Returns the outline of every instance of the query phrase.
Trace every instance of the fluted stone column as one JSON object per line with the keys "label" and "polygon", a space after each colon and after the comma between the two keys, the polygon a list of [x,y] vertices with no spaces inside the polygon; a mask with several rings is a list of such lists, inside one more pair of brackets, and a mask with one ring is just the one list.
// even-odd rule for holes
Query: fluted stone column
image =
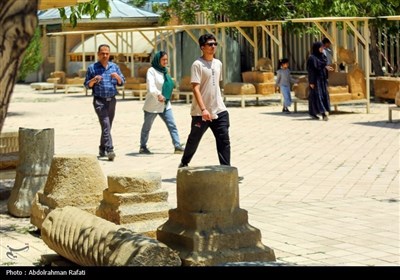
{"label": "fluted stone column", "polygon": [[238,173],[236,167],[224,166],[205,166],[203,167],[188,167],[178,169],[177,180],[177,208],[169,211],[169,220],[157,229],[157,239],[179,252],[184,265],[198,266],[211,265],[216,265],[228,262],[259,261],[275,261],[274,251],[261,243],[261,231],[248,223],[248,215],[246,210],[239,208]]}
{"label": "fluted stone column", "polygon": [[54,129],[39,129],[19,128],[19,160],[17,165],[15,182],[8,201],[8,209],[9,213],[17,217],[29,217],[31,213],[32,202],[37,192],[38,191],[43,188],[46,182],[50,166],[54,153]]}
{"label": "fluted stone column", "polygon": [[48,214],[42,225],[41,235],[44,242],[54,251],[71,261],[80,265],[87,266],[181,266],[181,261],[177,253],[160,242],[156,240],[133,232],[122,227],[88,213],[75,207],[67,206],[62,208],[58,208]]}
{"label": "fluted stone column", "polygon": [[31,223],[40,229],[44,219],[53,209],[68,206],[75,206],[94,214],[102,198],[102,191],[107,188],[106,179],[102,171],[96,156],[92,155],[76,154],[60,154],[54,156],[49,172],[48,178],[43,190],[38,191],[32,206]]}

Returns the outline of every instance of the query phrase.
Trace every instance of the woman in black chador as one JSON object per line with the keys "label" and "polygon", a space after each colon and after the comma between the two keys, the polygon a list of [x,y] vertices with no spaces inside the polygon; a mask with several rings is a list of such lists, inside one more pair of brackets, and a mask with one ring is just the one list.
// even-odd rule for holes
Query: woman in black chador
{"label": "woman in black chador", "polygon": [[323,116],[323,120],[327,121],[328,119],[327,113],[331,112],[330,111],[330,101],[328,92],[327,88],[328,84],[328,70],[332,72],[333,68],[327,65],[327,59],[323,52],[323,46],[322,42],[314,42],[312,49],[312,53],[309,57],[307,61],[307,66],[309,86],[309,95],[308,99],[309,103],[309,115],[314,119],[319,120],[319,114]]}

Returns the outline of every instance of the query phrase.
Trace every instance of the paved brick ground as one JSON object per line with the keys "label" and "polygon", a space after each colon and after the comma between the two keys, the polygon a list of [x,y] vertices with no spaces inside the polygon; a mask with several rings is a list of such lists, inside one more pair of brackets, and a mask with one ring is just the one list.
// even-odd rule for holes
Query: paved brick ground
{"label": "paved brick ground", "polygon": [[[299,113],[287,115],[282,113],[279,103],[265,103],[261,106],[238,107],[238,103],[229,102],[231,122],[232,162],[244,179],[240,186],[240,207],[249,211],[249,223],[261,230],[263,243],[275,250],[278,263],[311,266],[400,266],[399,136],[400,122],[388,123],[388,104],[371,104],[371,111],[367,115],[365,105],[339,105],[340,112],[332,113],[328,122],[309,120],[305,105],[299,104]],[[98,154],[99,125],[91,104],[92,98],[79,93],[66,95],[61,93],[54,94],[49,91],[34,91],[23,85],[16,85],[3,131],[16,131],[19,127],[36,128],[55,128],[55,154],[72,153]],[[113,129],[116,157],[114,162],[99,160],[105,176],[114,172],[134,170],[144,170],[161,172],[163,182],[162,187],[169,192],[169,202],[172,208],[176,207],[175,177],[181,155],[173,155],[173,147],[167,130],[160,118],[155,121],[148,145],[155,155],[145,156],[138,154],[140,131],[143,119],[143,101],[120,99],[117,105],[117,113]],[[6,212],[6,201],[1,201],[1,224],[0,265],[37,265],[41,255],[51,252],[35,232],[28,219],[11,218]],[[191,164],[195,166],[218,164],[214,140],[211,131],[206,133]],[[190,128],[189,104],[175,103],[173,108],[181,138],[181,142],[185,142]],[[9,259],[9,247],[20,248],[29,245],[29,251],[18,252],[16,259]],[[393,112],[394,120],[400,120],[400,114]],[[3,180],[3,190],[8,182]]]}

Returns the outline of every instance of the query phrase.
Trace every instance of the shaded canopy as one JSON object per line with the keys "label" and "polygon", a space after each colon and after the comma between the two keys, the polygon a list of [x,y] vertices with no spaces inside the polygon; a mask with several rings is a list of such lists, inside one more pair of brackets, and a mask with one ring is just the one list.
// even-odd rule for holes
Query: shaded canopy
{"label": "shaded canopy", "polygon": [[[117,0],[110,0],[109,3],[111,10],[110,16],[111,17],[107,18],[104,12],[97,15],[95,20],[91,20],[89,15],[82,15],[82,19],[79,19],[78,22],[108,22],[135,21],[133,22],[141,21],[158,22],[159,15],[154,13],[149,12],[127,4],[121,1]],[[39,24],[48,24],[61,23],[62,19],[60,18],[60,14],[58,9],[55,8],[39,13],[38,17],[39,19]],[[69,17],[71,13],[70,7],[66,7],[65,10],[67,17]]]}
{"label": "shaded canopy", "polygon": [[[133,32],[132,35],[128,34],[128,38],[121,36],[121,34],[114,33],[98,34],[89,38],[84,41],[84,49],[85,53],[97,53],[97,46],[103,43],[109,44],[111,49],[110,51],[113,53],[119,52],[118,53],[124,52],[129,53],[151,53],[154,49],[152,44],[143,38],[141,34],[137,32]],[[132,38],[132,50],[130,47],[125,50],[121,49],[117,50],[114,46],[114,44],[121,46],[124,45],[120,42],[125,41],[131,41]],[[72,49],[71,53],[83,53],[83,44],[79,43]],[[143,34],[150,40],[154,40],[155,33],[152,31],[144,31]]]}

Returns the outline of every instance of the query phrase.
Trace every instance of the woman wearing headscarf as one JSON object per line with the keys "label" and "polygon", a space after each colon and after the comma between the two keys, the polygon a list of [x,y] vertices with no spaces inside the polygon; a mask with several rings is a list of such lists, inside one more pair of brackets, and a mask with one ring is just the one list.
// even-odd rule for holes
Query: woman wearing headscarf
{"label": "woman wearing headscarf", "polygon": [[320,114],[325,121],[329,120],[327,115],[330,111],[330,100],[327,85],[328,87],[328,70],[332,72],[333,68],[327,65],[327,59],[323,52],[324,47],[322,42],[315,42],[312,47],[312,53],[309,57],[307,61],[307,66],[309,86],[309,95],[308,99],[309,103],[309,115],[314,119],[319,120],[319,116]]}
{"label": "woman wearing headscarf", "polygon": [[166,67],[168,63],[168,56],[166,52],[162,51],[158,51],[154,56],[150,67],[147,72],[146,78],[147,88],[147,93],[145,102],[143,107],[144,115],[144,122],[141,129],[140,146],[139,153],[144,154],[151,154],[151,153],[147,146],[147,143],[152,125],[158,114],[166,125],[169,131],[174,147],[174,153],[179,154],[183,153],[184,149],[181,144],[171,107],[171,103],[170,100],[174,86],[174,83]]}

